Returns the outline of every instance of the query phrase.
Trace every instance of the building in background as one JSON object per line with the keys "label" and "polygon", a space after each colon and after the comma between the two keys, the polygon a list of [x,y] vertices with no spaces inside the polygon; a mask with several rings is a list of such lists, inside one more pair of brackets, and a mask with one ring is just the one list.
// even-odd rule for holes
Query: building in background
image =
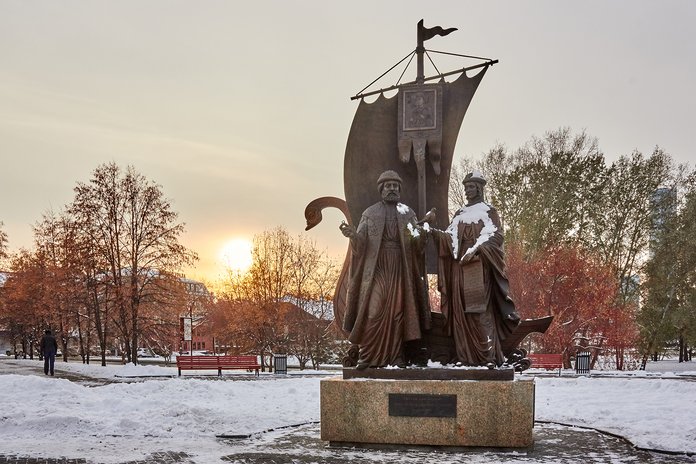
{"label": "building in background", "polygon": [[[208,317],[208,307],[213,297],[202,282],[197,281],[183,277],[179,279],[185,287],[187,298],[187,307],[182,309],[180,313],[180,326],[179,335],[176,345],[180,353],[189,353],[197,351],[215,353],[215,341],[213,336],[212,323]],[[191,339],[187,339],[190,335]]]}
{"label": "building in background", "polygon": [[667,226],[669,219],[677,215],[677,191],[676,187],[671,188],[663,187],[655,190],[651,197],[652,220],[650,238],[650,253],[652,254],[655,248],[662,238]]}
{"label": "building in background", "polygon": [[[5,355],[10,355],[14,350],[10,331],[6,329],[0,320],[0,356]],[[9,273],[0,270],[0,293],[8,278]]]}

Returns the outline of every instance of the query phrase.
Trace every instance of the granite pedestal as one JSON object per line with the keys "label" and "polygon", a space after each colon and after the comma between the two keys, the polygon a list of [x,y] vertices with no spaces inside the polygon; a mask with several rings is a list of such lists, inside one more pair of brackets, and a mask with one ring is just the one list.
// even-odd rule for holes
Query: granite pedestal
{"label": "granite pedestal", "polygon": [[321,438],[332,445],[361,444],[426,445],[464,447],[527,447],[533,444],[534,404],[534,384],[533,380],[515,381],[460,380],[423,380],[330,379],[321,381]]}

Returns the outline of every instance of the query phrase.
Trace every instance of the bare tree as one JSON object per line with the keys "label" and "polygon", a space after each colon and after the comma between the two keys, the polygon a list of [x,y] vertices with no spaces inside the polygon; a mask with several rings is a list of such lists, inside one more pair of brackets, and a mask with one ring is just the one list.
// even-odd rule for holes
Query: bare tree
{"label": "bare tree", "polygon": [[[452,166],[450,173],[450,180],[448,196],[448,206],[447,219],[452,218],[457,210],[466,204],[463,181],[467,173],[471,172],[474,168],[478,168],[478,164],[472,159],[468,157],[464,157],[459,160],[458,164]],[[438,215],[445,213],[437,211]]]}
{"label": "bare tree", "polygon": [[33,359],[33,352],[45,328],[52,328],[52,322],[50,308],[47,303],[49,291],[46,285],[46,259],[42,253],[22,249],[12,255],[10,262],[10,275],[3,288],[3,303],[0,307],[0,323],[9,330],[14,349],[15,356],[28,356]]}
{"label": "bare tree", "polygon": [[182,266],[193,262],[197,257],[177,241],[184,230],[184,224],[177,221],[177,214],[172,210],[170,202],[164,198],[161,187],[150,181],[130,167],[122,171],[114,162],[97,167],[89,184],[79,183],[75,189],[76,197],[70,209],[77,218],[82,227],[92,238],[98,259],[105,267],[102,277],[108,288],[116,312],[112,318],[120,332],[128,360],[137,364],[137,351],[140,337],[141,309],[143,305],[156,303],[165,289],[163,276],[177,270]]}
{"label": "bare tree", "polygon": [[0,269],[2,269],[2,264],[5,259],[7,259],[8,255],[7,247],[8,241],[7,235],[3,229],[4,223],[0,220]]}
{"label": "bare tree", "polygon": [[340,270],[337,263],[328,257],[327,253],[318,249],[315,243],[302,236],[298,236],[293,245],[293,279],[292,302],[302,310],[302,314],[293,318],[295,330],[292,330],[290,353],[294,355],[300,363],[300,367],[305,368],[301,358],[306,357],[311,361],[313,369],[318,369],[320,363],[326,363],[336,349],[336,332],[330,329],[333,315],[332,297]]}
{"label": "bare tree", "polygon": [[173,343],[179,332],[179,319],[181,314],[191,311],[195,319],[202,320],[207,320],[210,295],[191,293],[186,290],[187,283],[175,275],[160,274],[156,282],[159,288],[158,292],[152,292],[147,301],[142,303],[140,317],[140,333],[141,345],[164,357],[169,360],[172,353],[179,347]]}
{"label": "bare tree", "polygon": [[[229,344],[259,353],[272,366],[272,353],[284,351],[296,356],[302,366],[311,360],[315,366],[327,359],[335,343],[335,332],[328,329],[332,319],[331,300],[339,270],[338,264],[326,256],[326,251],[320,251],[312,241],[303,236],[291,237],[285,229],[279,227],[254,236],[253,262],[250,271],[244,275],[237,273],[230,274],[215,313],[216,327],[223,323],[228,329]],[[224,338],[225,334],[216,328],[217,335]],[[225,312],[235,313],[225,317]]]}
{"label": "bare tree", "polygon": [[74,334],[77,337],[81,354],[85,353],[85,339],[89,340],[89,319],[82,304],[84,290],[77,260],[79,256],[76,249],[76,240],[75,225],[71,218],[65,213],[57,215],[52,211],[47,211],[33,229],[36,249],[45,259],[45,275],[44,284],[49,290],[46,294],[46,305],[50,308],[51,318],[58,328],[56,335],[61,344],[64,362],[68,359],[70,342]]}
{"label": "bare tree", "polygon": [[122,212],[125,207],[125,201],[119,185],[120,170],[114,163],[98,167],[93,173],[93,177],[88,184],[80,183],[75,187],[75,199],[68,209],[78,223],[86,254],[85,258],[88,290],[90,294],[90,304],[101,351],[102,365],[105,365],[105,355],[109,332],[109,327],[112,320],[120,320],[121,335],[126,339],[130,337],[126,316],[123,275],[122,271],[125,267],[122,244],[123,224]]}

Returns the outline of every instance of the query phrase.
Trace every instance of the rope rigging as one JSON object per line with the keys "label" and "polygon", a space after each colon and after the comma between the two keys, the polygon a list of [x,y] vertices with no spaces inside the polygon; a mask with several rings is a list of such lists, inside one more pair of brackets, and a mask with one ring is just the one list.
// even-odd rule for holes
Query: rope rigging
{"label": "rope rigging", "polygon": [[[423,79],[427,81],[455,74],[460,73],[490,65],[496,64],[498,60],[482,57],[435,50],[424,49],[424,53],[437,73],[437,75]],[[352,97],[351,100],[360,99],[372,95],[383,93],[403,86],[418,83],[416,81],[400,84],[403,77],[413,62],[413,58],[417,55],[417,48],[405,56],[386,71],[363,88]],[[471,59],[482,60],[486,62],[474,66],[466,67],[447,73],[441,73],[429,53],[453,56]],[[377,90],[363,93],[401,64],[408,59],[408,61],[395,84],[391,86]]]}

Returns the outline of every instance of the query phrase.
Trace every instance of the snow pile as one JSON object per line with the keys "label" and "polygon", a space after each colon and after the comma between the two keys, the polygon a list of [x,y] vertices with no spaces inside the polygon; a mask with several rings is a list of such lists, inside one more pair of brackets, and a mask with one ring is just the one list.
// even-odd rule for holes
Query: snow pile
{"label": "snow pile", "polygon": [[0,376],[0,391],[29,393],[23,397],[4,402],[0,419],[3,439],[0,443],[0,454],[62,456],[76,458],[88,457],[106,463],[142,458],[144,448],[151,452],[179,450],[197,454],[198,450],[189,446],[191,440],[203,447],[219,447],[215,435],[243,432],[252,433],[287,425],[319,420],[319,378],[310,378],[246,381],[227,381],[192,379],[172,379],[130,383],[116,383],[98,387],[86,387],[64,379],[39,376],[9,374]]}
{"label": "snow pile", "polygon": [[162,437],[193,437],[222,434],[230,430],[248,430],[253,432],[319,418],[319,380],[310,378],[231,382],[196,379],[177,379],[130,383],[118,383],[97,387],[85,387],[64,379],[53,379],[39,376],[7,375],[0,378],[3,391],[19,391],[50,392],[50,396],[38,395],[34,401],[13,401],[3,405],[3,437],[10,440],[30,436],[43,436],[46,440],[88,435],[99,437],[118,435]]}
{"label": "snow pile", "polygon": [[671,381],[666,378],[656,379],[626,378],[603,379],[580,377],[575,379],[551,378],[536,378],[536,419],[589,427],[623,436],[638,447],[679,452],[696,452],[696,402],[692,400],[696,394],[696,383],[688,381]]}

